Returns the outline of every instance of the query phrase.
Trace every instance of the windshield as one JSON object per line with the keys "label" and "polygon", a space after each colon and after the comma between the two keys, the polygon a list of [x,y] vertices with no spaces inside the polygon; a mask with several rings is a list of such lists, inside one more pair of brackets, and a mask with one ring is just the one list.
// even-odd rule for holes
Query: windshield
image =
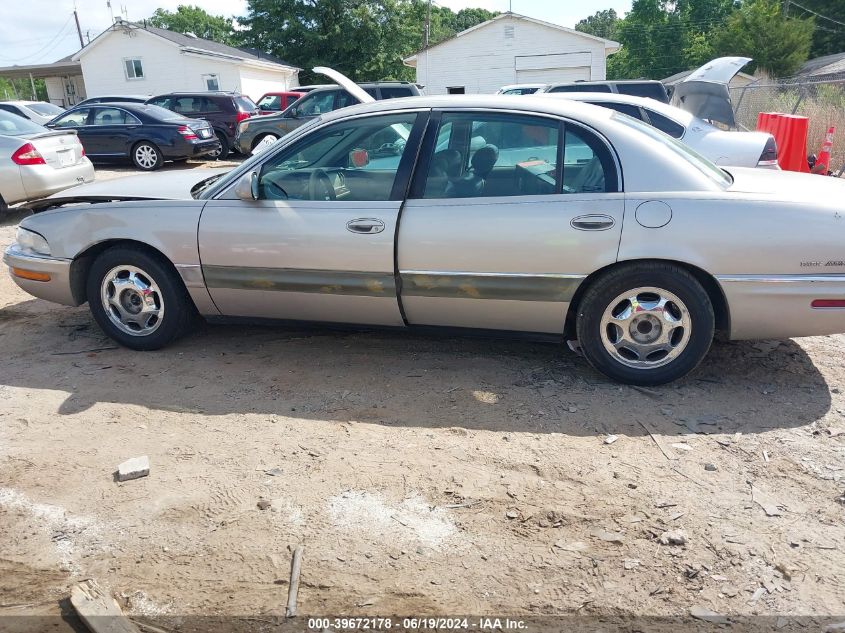
{"label": "windshield", "polygon": [[721,169],[686,145],[666,134],[639,120],[615,111],[612,116],[614,120],[627,126],[638,130],[661,143],[664,147],[684,160],[721,187],[726,188],[732,183],[731,178]]}
{"label": "windshield", "polygon": [[35,103],[27,104],[26,107],[40,115],[45,116],[54,117],[64,112],[64,109],[51,103],[44,102],[42,103]]}
{"label": "windshield", "polygon": [[43,133],[49,130],[29,120],[1,109],[0,111],[0,135],[15,136],[20,136]]}

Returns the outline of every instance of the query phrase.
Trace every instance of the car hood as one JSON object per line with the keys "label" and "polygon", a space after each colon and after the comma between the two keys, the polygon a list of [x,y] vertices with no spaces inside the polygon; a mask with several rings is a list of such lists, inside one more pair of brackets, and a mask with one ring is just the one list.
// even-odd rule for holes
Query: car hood
{"label": "car hood", "polygon": [[51,199],[59,198],[78,197],[86,198],[90,197],[116,199],[126,198],[145,199],[191,199],[191,189],[198,183],[210,177],[226,173],[231,167],[214,167],[210,168],[177,169],[151,174],[141,174],[79,185],[50,196]]}
{"label": "car hood", "polygon": [[675,86],[671,104],[685,110],[702,119],[718,122],[732,128],[737,127],[729,92],[728,84],[733,78],[752,59],[745,57],[722,57],[711,61],[696,70]]}

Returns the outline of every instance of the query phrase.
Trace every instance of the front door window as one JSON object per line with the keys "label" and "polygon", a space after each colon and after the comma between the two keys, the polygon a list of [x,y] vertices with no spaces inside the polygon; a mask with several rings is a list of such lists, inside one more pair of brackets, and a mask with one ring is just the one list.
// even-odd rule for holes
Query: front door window
{"label": "front door window", "polygon": [[265,163],[260,172],[259,181],[260,198],[273,200],[386,201],[392,198],[398,169],[417,114],[398,114],[351,120],[329,126],[325,129],[311,134]]}

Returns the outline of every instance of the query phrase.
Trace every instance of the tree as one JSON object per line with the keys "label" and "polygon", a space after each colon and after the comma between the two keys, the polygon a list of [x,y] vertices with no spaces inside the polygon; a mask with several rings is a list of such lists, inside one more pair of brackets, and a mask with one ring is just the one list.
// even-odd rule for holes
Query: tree
{"label": "tree", "polygon": [[743,6],[729,17],[724,27],[715,36],[715,50],[721,55],[736,55],[752,57],[753,61],[747,68],[747,72],[753,72],[757,68],[761,68],[773,77],[784,77],[794,74],[808,58],[813,39],[814,23],[812,18],[808,19],[784,17],[780,0],[748,0]]}
{"label": "tree", "polygon": [[618,28],[620,20],[615,10],[611,9],[598,11],[593,15],[579,21],[575,26],[575,30],[614,41],[616,41],[618,34]]}
{"label": "tree", "polygon": [[[245,28],[241,33],[243,44],[274,54],[304,69],[299,78],[304,83],[319,80],[309,70],[318,65],[331,66],[356,81],[383,79],[414,79],[414,70],[403,65],[402,59],[411,55],[423,47],[425,24],[428,8],[427,0],[286,0],[248,0],[247,15],[237,19]],[[497,15],[482,9],[465,9],[455,13],[447,8],[433,6],[431,13],[430,44],[436,43],[460,31]]]}
{"label": "tree", "polygon": [[236,33],[233,23],[233,19],[222,16],[211,15],[198,6],[190,5],[179,5],[174,13],[160,8],[155,11],[148,21],[152,26],[182,33],[191,33],[200,38],[206,39],[234,46],[237,42]]}
{"label": "tree", "polygon": [[[819,15],[815,17],[815,27],[810,54],[810,58],[845,52],[845,3],[840,0],[801,0],[800,5]],[[788,15],[792,17],[810,17],[814,15],[795,5],[789,5]]]}

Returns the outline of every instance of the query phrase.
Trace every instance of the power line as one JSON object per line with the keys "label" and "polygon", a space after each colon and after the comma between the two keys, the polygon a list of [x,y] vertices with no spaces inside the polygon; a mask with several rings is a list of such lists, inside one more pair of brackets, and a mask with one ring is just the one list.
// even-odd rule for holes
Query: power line
{"label": "power line", "polygon": [[59,43],[63,38],[61,37],[74,15],[71,13],[59,31],[50,42],[36,52],[19,58],[10,58],[2,57],[6,61],[10,61],[17,62],[22,61],[36,57],[46,53],[48,49],[52,50],[51,46],[56,47],[52,45]]}
{"label": "power line", "polygon": [[845,26],[845,22],[842,22],[821,14],[809,9],[798,3],[793,0],[790,0],[789,4],[797,7],[815,16],[820,18],[831,22],[841,26]]}

